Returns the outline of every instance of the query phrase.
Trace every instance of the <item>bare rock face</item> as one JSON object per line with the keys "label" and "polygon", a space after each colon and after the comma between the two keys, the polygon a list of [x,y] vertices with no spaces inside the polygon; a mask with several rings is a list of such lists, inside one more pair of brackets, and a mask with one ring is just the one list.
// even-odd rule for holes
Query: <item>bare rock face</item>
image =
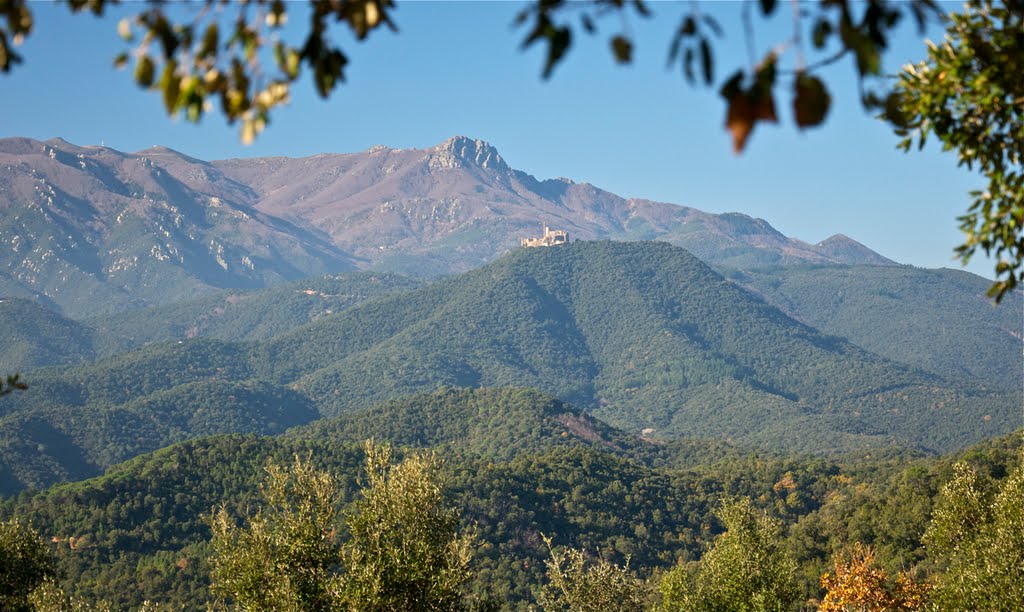
{"label": "bare rock face", "polygon": [[891,262],[849,239],[812,245],[782,235],[764,221],[739,214],[714,215],[683,206],[620,197],[589,184],[563,179],[540,180],[510,167],[492,144],[458,135],[428,149],[396,149],[380,146],[354,154],[323,154],[305,158],[259,158],[205,162],[161,146],[129,154],[104,147],[80,147],[58,139],[42,142],[24,138],[0,139],[0,294],[42,298],[76,316],[184,299],[214,288],[255,287],[315,274],[372,267],[425,277],[460,272],[490,261],[517,246],[521,238],[539,235],[543,226],[566,231],[575,239],[664,240],[685,247],[709,263],[737,267],[793,262],[886,264]]}
{"label": "bare rock face", "polygon": [[445,141],[434,148],[433,152],[429,157],[428,167],[432,170],[462,168],[468,166],[475,166],[492,170],[496,172],[508,172],[510,169],[495,148],[489,144],[480,140],[473,140],[463,136],[456,136]]}

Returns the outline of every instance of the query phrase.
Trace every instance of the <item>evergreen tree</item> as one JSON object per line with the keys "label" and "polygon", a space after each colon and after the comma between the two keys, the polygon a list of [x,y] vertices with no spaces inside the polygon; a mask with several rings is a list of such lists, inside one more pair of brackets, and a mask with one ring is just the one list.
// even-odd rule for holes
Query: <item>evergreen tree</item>
{"label": "evergreen tree", "polygon": [[943,487],[932,520],[925,535],[925,541],[931,557],[945,570],[938,574],[932,600],[941,609],[1006,610],[1018,609],[1024,599],[1024,466],[1018,466],[998,491],[989,480],[980,476],[965,463],[958,463],[952,480]]}
{"label": "evergreen tree", "polygon": [[725,531],[715,539],[711,547],[696,564],[678,566],[666,574],[661,585],[664,607],[669,610],[759,612],[789,610],[796,601],[798,593],[794,578],[795,564],[786,554],[780,545],[781,524],[754,507],[748,498],[723,501],[717,515],[725,527]]}
{"label": "evergreen tree", "polygon": [[391,465],[391,448],[367,442],[365,468],[367,481],[361,499],[355,502],[346,520],[350,539],[343,544],[341,554],[345,570],[342,600],[349,608],[364,610],[453,610],[462,607],[462,586],[469,578],[473,536],[467,533],[458,534],[459,513],[447,504],[439,474],[440,461],[432,452],[413,455],[396,465]]}
{"label": "evergreen tree", "polygon": [[15,612],[32,609],[28,601],[29,594],[47,580],[55,578],[57,573],[55,561],[48,546],[31,526],[15,519],[0,522],[0,610]]}

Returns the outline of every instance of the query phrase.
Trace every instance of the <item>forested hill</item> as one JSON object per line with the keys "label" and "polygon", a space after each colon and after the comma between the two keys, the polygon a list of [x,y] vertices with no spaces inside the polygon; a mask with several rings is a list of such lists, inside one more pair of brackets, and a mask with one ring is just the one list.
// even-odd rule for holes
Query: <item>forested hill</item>
{"label": "forested hill", "polygon": [[1014,390],[1021,389],[1024,370],[1024,331],[1021,314],[1024,310],[1024,291],[1008,292],[998,306],[985,294],[992,281],[963,271],[947,269],[930,270],[904,266],[824,266],[814,265],[727,272],[729,278],[754,291],[793,317],[829,334],[845,337],[855,344],[881,355],[950,378],[973,378]]}
{"label": "forested hill", "polygon": [[368,431],[403,450],[432,448],[445,460],[445,481],[453,504],[480,534],[472,562],[478,574],[470,588],[495,598],[503,609],[524,609],[534,599],[547,552],[539,534],[553,535],[558,543],[598,550],[617,563],[630,556],[631,567],[645,575],[700,556],[721,526],[713,515],[723,497],[746,496],[785,524],[783,549],[798,563],[802,600],[820,596],[819,575],[828,568],[831,555],[858,541],[873,543],[888,571],[905,570],[924,562],[922,536],[940,486],[950,479],[953,460],[965,459],[983,475],[1002,479],[1020,460],[1021,432],[981,444],[950,457],[924,458],[904,452],[850,462],[758,453],[717,443],[653,444],[596,423],[549,396],[522,389],[444,391],[398,400],[282,437],[222,436],[190,441],[138,457],[94,479],[0,502],[0,520],[12,515],[30,520],[54,545],[65,577],[65,588],[92,601],[105,598],[120,607],[138,606],[146,599],[202,610],[208,597],[209,512],[222,504],[235,516],[253,511],[267,460],[286,465],[297,455],[332,473],[340,484],[339,507],[353,498],[360,478],[361,442]]}
{"label": "forested hill", "polygon": [[242,343],[198,339],[157,344],[85,365],[31,371],[28,391],[6,399],[0,409],[0,465],[10,487],[39,486],[92,473],[142,452],[199,435],[236,432],[273,433],[323,417],[353,412],[402,395],[450,387],[524,386],[548,392],[625,431],[655,439],[686,437],[719,438],[767,449],[832,453],[900,444],[931,451],[949,450],[1020,427],[1020,393],[992,391],[972,383],[952,382],[890,361],[800,323],[728,281],[682,249],[658,242],[581,242],[554,249],[521,249],[481,269],[406,292],[367,301],[266,340]]}
{"label": "forested hill", "polygon": [[427,391],[439,384],[455,386],[512,385],[541,388],[586,408],[610,424],[659,437],[722,436],[777,448],[848,449],[893,437],[930,449],[949,449],[1019,425],[1018,397],[947,384],[942,379],[902,366],[803,325],[718,275],[686,251],[663,243],[584,242],[557,249],[520,250],[482,269],[331,317],[258,345],[254,360],[272,367],[268,374],[318,399],[322,414],[336,414],[403,392]]}

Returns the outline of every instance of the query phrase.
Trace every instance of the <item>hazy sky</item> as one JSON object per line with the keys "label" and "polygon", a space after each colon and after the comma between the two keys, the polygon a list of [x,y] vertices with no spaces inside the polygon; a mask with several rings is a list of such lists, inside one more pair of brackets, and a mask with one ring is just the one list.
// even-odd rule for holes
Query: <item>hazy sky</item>
{"label": "hazy sky", "polygon": [[[140,91],[132,84],[129,71],[114,71],[110,61],[123,46],[116,34],[116,13],[98,20],[88,15],[70,16],[65,7],[35,1],[36,30],[20,49],[27,61],[0,80],[0,136],[27,136],[43,139],[59,136],[77,144],[102,144],[130,152],[161,144],[202,159],[358,151],[377,145],[426,148],[456,134],[484,139],[495,145],[509,164],[541,178],[561,176],[592,183],[621,195],[679,203],[714,212],[737,211],[765,219],[784,233],[813,243],[841,232],[900,262],[927,267],[957,267],[951,249],[962,240],[955,219],[968,205],[967,191],[981,186],[981,179],[956,168],[955,159],[934,147],[908,155],[895,151],[896,136],[860,108],[852,64],[842,61],[825,73],[836,95],[826,127],[799,133],[792,127],[788,98],[778,100],[781,126],[758,126],[743,156],[734,156],[723,128],[724,107],[714,90],[688,87],[678,69],[666,70],[665,62],[670,36],[687,4],[653,3],[654,20],[629,19],[638,43],[632,67],[615,66],[607,47],[607,37],[622,26],[617,18],[602,24],[599,38],[582,37],[549,82],[540,80],[541,50],[519,51],[524,31],[511,27],[520,2],[400,2],[395,18],[401,32],[380,31],[358,44],[339,27],[334,30],[351,60],[346,81],[327,102],[316,97],[308,79],[297,84],[291,106],[278,112],[268,130],[249,148],[239,144],[237,131],[212,114],[198,126],[165,117],[157,94]],[[719,76],[743,64],[748,57],[740,34],[740,1],[702,2],[729,30],[719,47]],[[886,60],[891,69],[924,56],[924,40],[908,22]],[[782,40],[785,31],[772,25],[758,32],[762,49]],[[968,268],[988,277],[990,265],[980,258]]]}

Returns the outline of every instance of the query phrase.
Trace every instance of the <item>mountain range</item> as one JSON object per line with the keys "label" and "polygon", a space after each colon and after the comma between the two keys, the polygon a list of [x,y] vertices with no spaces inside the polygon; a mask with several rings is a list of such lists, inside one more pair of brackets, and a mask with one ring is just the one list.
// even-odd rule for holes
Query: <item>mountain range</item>
{"label": "mountain range", "polygon": [[425,277],[468,271],[517,247],[521,237],[540,234],[542,224],[568,231],[572,239],[663,240],[683,247],[715,266],[742,267],[798,263],[894,265],[891,261],[841,234],[814,245],[784,236],[764,221],[736,213],[711,214],[689,207],[618,196],[594,186],[565,179],[539,180],[508,165],[492,145],[464,137],[455,137],[429,149],[374,148],[360,153],[320,155],[297,159],[279,157],[202,161],[160,146],[130,154],[99,146],[76,146],[60,139],[0,138],[0,295],[32,298],[74,317],[97,316],[135,307],[166,304],[217,289],[256,288],[315,275],[367,268]]}

